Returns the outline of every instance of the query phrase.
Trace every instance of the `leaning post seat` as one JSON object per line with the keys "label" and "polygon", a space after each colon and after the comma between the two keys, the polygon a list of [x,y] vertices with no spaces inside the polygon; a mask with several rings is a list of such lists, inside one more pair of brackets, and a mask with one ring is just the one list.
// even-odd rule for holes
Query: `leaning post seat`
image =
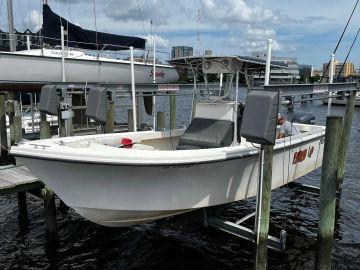
{"label": "leaning post seat", "polygon": [[203,119],[204,118],[194,118],[182,136],[180,137],[179,142],[177,149],[180,150],[196,149],[215,148],[230,146],[233,140],[234,126],[234,122],[227,120]]}
{"label": "leaning post seat", "polygon": [[234,136],[234,124],[233,120],[234,108],[234,103],[208,103],[200,102],[196,106],[195,116],[188,127],[180,138],[177,148],[179,150],[201,149],[212,148],[226,147],[232,144]]}

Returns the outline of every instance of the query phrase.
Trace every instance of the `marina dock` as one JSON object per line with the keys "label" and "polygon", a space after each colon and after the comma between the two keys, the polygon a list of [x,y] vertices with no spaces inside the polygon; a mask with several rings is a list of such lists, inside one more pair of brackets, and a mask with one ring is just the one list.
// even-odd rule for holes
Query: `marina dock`
{"label": "marina dock", "polygon": [[7,165],[5,166],[0,166],[0,196],[36,189],[43,187],[43,184],[24,166]]}

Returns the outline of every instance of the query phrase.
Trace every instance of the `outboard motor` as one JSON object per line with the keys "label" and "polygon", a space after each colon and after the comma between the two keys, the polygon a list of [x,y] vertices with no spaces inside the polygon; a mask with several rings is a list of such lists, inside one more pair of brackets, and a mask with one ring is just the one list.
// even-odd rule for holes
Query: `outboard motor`
{"label": "outboard motor", "polygon": [[311,124],[314,125],[315,123],[315,115],[311,113],[301,112],[296,112],[298,113],[294,113],[292,120],[293,123],[307,124]]}

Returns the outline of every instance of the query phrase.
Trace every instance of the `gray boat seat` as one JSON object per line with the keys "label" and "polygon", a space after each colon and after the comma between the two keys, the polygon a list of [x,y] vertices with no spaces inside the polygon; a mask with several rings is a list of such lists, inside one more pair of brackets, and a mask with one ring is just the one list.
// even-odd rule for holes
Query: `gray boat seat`
{"label": "gray boat seat", "polygon": [[234,122],[227,120],[222,120],[199,118],[194,118],[182,136],[180,137],[179,142],[177,149],[182,150],[199,149],[216,148],[230,146],[233,140],[234,130]]}

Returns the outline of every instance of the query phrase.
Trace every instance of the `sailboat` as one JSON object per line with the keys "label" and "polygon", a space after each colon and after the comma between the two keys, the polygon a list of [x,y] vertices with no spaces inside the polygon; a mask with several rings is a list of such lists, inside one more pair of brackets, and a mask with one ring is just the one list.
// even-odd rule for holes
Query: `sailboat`
{"label": "sailboat", "polygon": [[[131,47],[142,50],[145,48],[146,40],[141,38],[111,34],[82,29],[82,28],[69,22],[52,11],[48,4],[43,4],[43,23],[41,31],[42,33],[43,44],[54,47],[61,45],[61,26],[63,26],[67,34],[66,39],[66,43],[67,47],[64,51],[65,65],[65,75],[66,81],[73,82],[96,82],[119,83],[130,83],[130,61],[125,59],[116,59],[101,57],[99,52],[108,51],[122,51],[127,50]],[[62,70],[62,59],[63,51],[58,48],[47,48],[44,46],[40,49],[34,49],[15,52],[0,52],[0,81],[9,81],[42,82],[46,81],[55,82],[61,82],[63,77]],[[153,69],[153,63],[139,62],[134,62],[135,76],[136,83],[152,83],[154,78]],[[167,83],[177,81],[179,77],[178,73],[173,66],[165,64],[156,64],[155,78],[158,83]],[[97,55],[88,54],[86,50],[91,50],[96,51]]]}

